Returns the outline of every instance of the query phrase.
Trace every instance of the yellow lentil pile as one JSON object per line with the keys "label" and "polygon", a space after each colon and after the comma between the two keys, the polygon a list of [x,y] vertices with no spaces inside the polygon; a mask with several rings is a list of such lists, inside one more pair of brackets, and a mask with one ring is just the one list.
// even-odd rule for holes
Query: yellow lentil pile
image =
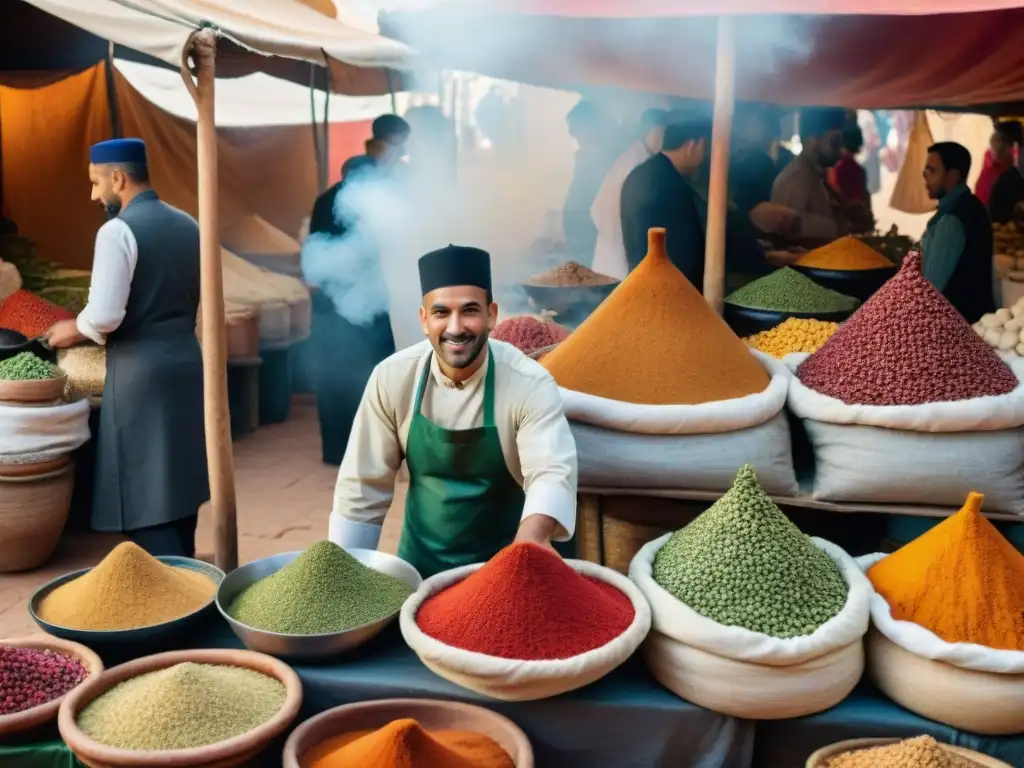
{"label": "yellow lentil pile", "polygon": [[838,323],[821,321],[812,319],[790,318],[779,325],[743,339],[752,348],[780,359],[791,353],[814,353],[823,346],[839,327]]}
{"label": "yellow lentil pile", "polygon": [[39,603],[38,614],[43,620],[58,626],[80,630],[107,631],[135,629],[159,624],[186,616],[207,604],[215,593],[216,585],[209,577],[196,571],[165,565],[132,542],[125,542],[116,547],[92,570],[52,591]]}
{"label": "yellow lentil pile", "polygon": [[946,749],[930,736],[921,736],[890,745],[843,753],[828,760],[825,768],[975,768],[975,764]]}
{"label": "yellow lentil pile", "polygon": [[842,271],[852,271],[887,268],[895,268],[895,264],[887,258],[855,237],[847,236],[838,239],[801,257],[795,262],[795,266]]}

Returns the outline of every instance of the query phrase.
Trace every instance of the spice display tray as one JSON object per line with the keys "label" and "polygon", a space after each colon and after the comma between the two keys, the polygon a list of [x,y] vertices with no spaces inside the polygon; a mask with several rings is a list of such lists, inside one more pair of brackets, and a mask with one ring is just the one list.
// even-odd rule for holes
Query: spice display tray
{"label": "spice display tray", "polygon": [[726,322],[739,337],[746,337],[773,328],[790,318],[803,319],[813,319],[821,321],[841,323],[850,317],[855,310],[846,310],[838,312],[816,312],[812,313],[777,311],[752,308],[735,305],[725,302],[724,307],[724,318]]}
{"label": "spice display tray", "polygon": [[[67,695],[59,710],[58,725],[61,737],[79,760],[90,768],[229,768],[246,764],[267,747],[269,742],[284,733],[298,714],[302,703],[302,686],[298,675],[287,665],[267,655],[241,650],[202,649],[169,652],[143,657],[112,668],[85,682]],[[135,677],[186,662],[202,664],[229,665],[253,670],[278,680],[285,686],[286,698],[280,711],[269,720],[245,734],[207,746],[189,749],[156,751],[138,751],[110,747],[94,741],[77,727],[77,717],[84,707],[118,684]]]}
{"label": "spice display tray", "polygon": [[[813,753],[806,762],[806,768],[826,768],[829,759],[843,753],[899,743],[902,739],[895,738],[864,738],[843,741],[822,748]],[[960,747],[942,744],[943,749],[969,762],[972,768],[1013,768],[1009,764],[976,751]]]}
{"label": "spice display tray", "polygon": [[[307,635],[284,634],[255,628],[242,623],[228,615],[227,608],[238,594],[253,584],[277,572],[301,555],[303,551],[292,551],[257,560],[242,566],[228,574],[220,584],[216,597],[216,606],[235,634],[247,648],[283,658],[308,661],[327,658],[357,648],[375,637],[398,617],[399,611],[379,621],[342,632]],[[345,550],[364,565],[399,579],[415,592],[423,582],[422,578],[413,566],[393,555],[373,550],[352,548]]]}
{"label": "spice display tray", "polygon": [[534,762],[532,747],[524,732],[509,719],[488,709],[470,704],[426,699],[392,699],[343,705],[326,711],[299,725],[286,742],[283,757],[283,768],[301,768],[301,758],[311,748],[330,738],[347,733],[379,729],[398,719],[413,718],[426,730],[457,730],[478,733],[492,739],[510,756],[515,768],[533,768]]}
{"label": "spice display tray", "polygon": [[[87,678],[80,685],[103,672],[104,666],[99,656],[82,644],[43,635],[35,635],[21,638],[0,640],[0,645],[39,650],[48,650],[77,659],[87,669]],[[62,701],[71,693],[62,696],[30,709],[8,715],[0,716],[0,739],[34,729],[46,724],[56,718]]]}
{"label": "spice display tray", "polygon": [[52,378],[39,380],[0,380],[0,403],[14,403],[33,404],[57,402],[63,398],[67,381],[67,376],[63,374]]}
{"label": "spice display tray", "polygon": [[[54,636],[104,649],[125,645],[151,646],[177,635],[196,625],[212,612],[216,596],[215,591],[208,602],[195,611],[183,617],[151,626],[127,630],[81,630],[52,624],[42,619],[38,613],[38,606],[48,594],[59,587],[89,572],[92,568],[86,568],[58,577],[39,588],[31,597],[28,608],[31,617],[41,629]],[[161,556],[156,559],[165,565],[189,569],[206,575],[216,586],[224,579],[224,573],[214,565],[196,559],[173,556]]]}

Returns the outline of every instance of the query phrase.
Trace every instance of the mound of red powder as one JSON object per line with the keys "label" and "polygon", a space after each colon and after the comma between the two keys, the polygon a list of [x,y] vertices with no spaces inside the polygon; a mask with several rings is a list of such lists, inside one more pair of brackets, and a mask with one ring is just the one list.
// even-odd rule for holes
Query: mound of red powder
{"label": "mound of red powder", "polygon": [[530,316],[521,316],[509,318],[498,323],[492,332],[491,337],[511,344],[526,354],[559,343],[568,337],[571,333],[566,328],[553,322],[540,320]]}
{"label": "mound of red powder", "polygon": [[920,253],[914,252],[907,256],[900,271],[867,301],[818,351],[805,360],[797,370],[797,377],[805,386],[849,404],[882,405],[913,405],[964,400],[983,396],[1007,394],[1017,387],[1019,379],[922,274]]}
{"label": "mound of red powder", "polygon": [[550,660],[565,659],[602,647],[622,634],[634,620],[635,610],[629,597],[610,584],[578,574],[553,551],[535,544],[521,543],[507,547],[469,577],[437,593],[422,604],[416,616],[417,625],[428,635],[450,646],[498,657],[520,660]]}

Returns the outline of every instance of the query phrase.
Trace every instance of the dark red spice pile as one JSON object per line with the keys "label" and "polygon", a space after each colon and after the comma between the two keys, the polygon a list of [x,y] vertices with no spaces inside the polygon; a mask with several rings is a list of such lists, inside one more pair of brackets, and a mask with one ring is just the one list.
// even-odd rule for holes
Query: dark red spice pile
{"label": "dark red spice pile", "polygon": [[628,596],[607,583],[580,575],[551,550],[532,543],[519,543],[505,548],[480,569],[464,580],[434,595],[422,604],[416,616],[417,623],[425,633],[450,646],[498,657],[520,660],[549,660],[566,659],[603,646],[622,634],[634,620],[635,610]]}
{"label": "dark red spice pile", "polygon": [[511,344],[526,354],[561,342],[570,335],[569,330],[554,322],[540,320],[530,316],[523,316],[509,318],[498,323],[492,332],[491,337]]}
{"label": "dark red spice pile", "polygon": [[796,376],[809,388],[849,404],[882,405],[913,405],[964,400],[983,396],[1008,394],[1018,386],[1018,379],[1012,371],[922,274],[920,253],[912,252],[905,258],[901,270],[865,303],[823,346],[800,365]]}
{"label": "dark red spice pile", "polygon": [[22,289],[15,292],[0,302],[0,327],[14,330],[30,338],[34,338],[43,334],[56,322],[67,319],[72,319],[76,316],[60,307],[28,291]]}
{"label": "dark red spice pile", "polygon": [[12,714],[35,707],[62,696],[74,688],[86,678],[88,672],[78,660],[49,650],[40,650],[0,645],[0,716]]}

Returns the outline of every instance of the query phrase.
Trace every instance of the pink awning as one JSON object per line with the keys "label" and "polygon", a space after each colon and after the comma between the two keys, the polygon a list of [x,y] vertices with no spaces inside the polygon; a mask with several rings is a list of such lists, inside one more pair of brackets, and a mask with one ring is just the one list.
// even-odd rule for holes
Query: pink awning
{"label": "pink awning", "polygon": [[630,2],[626,0],[488,0],[485,5],[489,11],[576,18],[664,18],[705,16],[712,12],[719,15],[752,15],[775,14],[798,15],[871,15],[896,16],[984,12],[1017,8],[1021,4],[1013,0],[905,0],[901,2],[887,2],[883,0],[717,0],[713,3],[706,0],[646,0]]}

